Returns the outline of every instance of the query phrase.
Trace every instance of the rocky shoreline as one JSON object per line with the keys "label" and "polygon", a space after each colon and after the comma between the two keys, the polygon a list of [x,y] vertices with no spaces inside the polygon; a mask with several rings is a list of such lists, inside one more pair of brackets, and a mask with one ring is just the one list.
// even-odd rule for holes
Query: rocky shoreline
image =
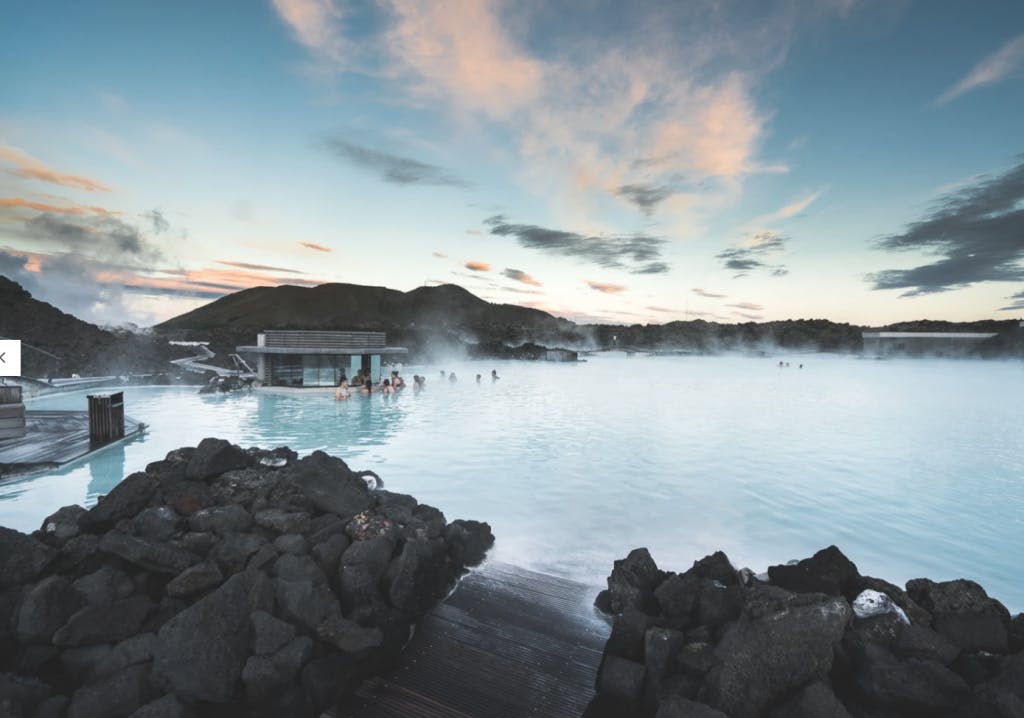
{"label": "rocky shoreline", "polygon": [[645,548],[635,549],[626,558],[615,562],[605,591],[598,595],[597,607],[614,618],[596,681],[598,694],[585,713],[588,718],[638,716],[665,718],[894,718],[899,717],[1024,718],[1024,613],[1014,616],[973,581],[910,580],[903,589],[880,579],[865,576],[833,545],[802,561],[770,567],[766,575],[755,576],[748,570],[737,571],[721,551],[696,562],[683,573],[661,571]]}
{"label": "rocky shoreline", "polygon": [[198,447],[179,449],[124,480],[88,511],[76,505],[59,509],[32,536],[0,527],[0,650],[0,716],[91,718],[180,718],[186,716],[313,716],[342,705],[365,677],[385,671],[408,640],[415,622],[446,594],[466,567],[479,563],[494,540],[487,523],[457,520],[448,523],[441,512],[407,495],[369,488],[362,473],[319,451],[301,459],[287,448],[245,450],[219,439],[204,439]]}

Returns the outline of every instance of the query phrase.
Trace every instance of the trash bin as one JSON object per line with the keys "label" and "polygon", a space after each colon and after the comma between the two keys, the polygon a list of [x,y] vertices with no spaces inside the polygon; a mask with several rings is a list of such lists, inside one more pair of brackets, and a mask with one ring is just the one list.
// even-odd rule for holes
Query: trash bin
{"label": "trash bin", "polygon": [[90,444],[94,446],[105,444],[124,437],[125,431],[123,391],[108,395],[88,395],[88,400]]}

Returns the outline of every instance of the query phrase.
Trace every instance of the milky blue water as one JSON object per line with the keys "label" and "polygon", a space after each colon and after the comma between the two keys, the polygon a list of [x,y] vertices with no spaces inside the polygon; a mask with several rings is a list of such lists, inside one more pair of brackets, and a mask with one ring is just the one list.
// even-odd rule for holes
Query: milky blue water
{"label": "milky blue water", "polygon": [[[713,550],[724,549],[736,565],[760,570],[835,543],[866,573],[900,583],[914,577],[974,579],[1016,612],[1024,609],[1020,562],[1024,552],[1024,364],[1017,362],[863,360],[823,355],[794,355],[769,358],[605,356],[577,364],[498,362],[405,367],[404,374],[423,373],[429,378],[424,392],[336,401],[327,393],[198,395],[193,388],[128,388],[126,413],[150,426],[145,436],[60,471],[0,484],[0,524],[29,531],[58,506],[74,503],[89,505],[126,475],[182,445],[194,445],[208,435],[245,445],[289,446],[303,454],[319,448],[342,457],[354,468],[379,472],[389,487],[441,508],[448,518],[488,520],[497,538],[495,558],[598,585],[615,560],[637,546],[648,546],[661,568],[682,569]],[[30,408],[86,408],[83,394],[37,400]],[[439,380],[440,368],[457,371],[458,384]],[[495,384],[488,378],[492,367],[503,377]]]}

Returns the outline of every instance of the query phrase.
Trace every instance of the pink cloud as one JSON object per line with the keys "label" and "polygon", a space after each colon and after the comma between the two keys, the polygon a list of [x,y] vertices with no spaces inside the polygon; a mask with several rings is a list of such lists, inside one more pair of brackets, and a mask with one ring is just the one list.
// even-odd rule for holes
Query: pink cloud
{"label": "pink cloud", "polygon": [[485,272],[490,271],[491,267],[489,263],[481,261],[467,261],[464,265],[465,268],[476,272]]}
{"label": "pink cloud", "polygon": [[605,294],[617,294],[627,290],[626,286],[610,283],[588,280],[584,280],[585,282],[590,288]]}
{"label": "pink cloud", "polygon": [[333,249],[319,244],[304,241],[300,241],[299,244],[300,245],[307,248],[322,252],[333,252]]}
{"label": "pink cloud", "polygon": [[0,208],[22,208],[45,212],[83,215],[89,213],[100,215],[118,215],[123,213],[117,211],[108,210],[102,207],[85,205],[67,205],[63,206],[38,202],[21,198],[0,198]]}
{"label": "pink cloud", "polygon": [[25,153],[10,147],[0,146],[0,158],[16,166],[12,169],[7,169],[8,174],[29,179],[34,179],[64,186],[82,189],[89,191],[101,191],[108,192],[112,191],[108,186],[97,180],[79,175],[59,172],[48,167]]}

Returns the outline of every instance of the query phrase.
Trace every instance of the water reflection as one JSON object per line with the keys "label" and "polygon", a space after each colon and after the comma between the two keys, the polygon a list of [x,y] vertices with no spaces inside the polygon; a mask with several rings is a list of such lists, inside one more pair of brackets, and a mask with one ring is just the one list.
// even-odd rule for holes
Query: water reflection
{"label": "water reflection", "polygon": [[99,497],[108,494],[120,480],[116,477],[125,477],[125,443],[121,442],[101,449],[88,463],[90,479],[87,486],[86,501],[90,504],[94,503]]}

